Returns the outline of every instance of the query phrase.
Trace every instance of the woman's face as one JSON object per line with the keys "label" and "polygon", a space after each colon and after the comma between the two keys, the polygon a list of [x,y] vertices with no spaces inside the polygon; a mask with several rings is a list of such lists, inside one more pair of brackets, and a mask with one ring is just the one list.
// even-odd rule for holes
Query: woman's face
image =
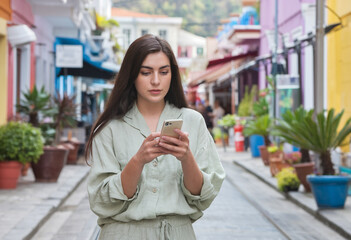
{"label": "woman's face", "polygon": [[170,87],[171,79],[171,69],[170,62],[167,56],[162,52],[148,54],[142,64],[137,78],[135,82],[135,86],[137,91],[137,96],[138,103],[157,103],[164,102],[164,98],[168,92]]}

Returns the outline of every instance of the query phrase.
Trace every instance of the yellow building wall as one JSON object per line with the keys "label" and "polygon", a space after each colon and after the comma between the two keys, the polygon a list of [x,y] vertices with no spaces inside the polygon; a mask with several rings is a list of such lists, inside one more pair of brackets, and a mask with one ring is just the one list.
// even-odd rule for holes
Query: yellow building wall
{"label": "yellow building wall", "polygon": [[[327,35],[327,97],[328,109],[335,108],[337,112],[344,110],[344,115],[341,124],[345,122],[347,118],[351,117],[351,5],[349,0],[328,0],[327,5],[341,17],[343,27],[338,27]],[[331,11],[327,10],[328,16],[328,24],[336,23],[340,21]],[[350,151],[349,146],[346,146],[342,151]]]}
{"label": "yellow building wall", "polygon": [[0,125],[6,123],[7,119],[7,86],[8,82],[7,75],[8,68],[7,61],[8,52],[7,47],[7,43],[6,32],[7,34],[6,20],[0,18]]}

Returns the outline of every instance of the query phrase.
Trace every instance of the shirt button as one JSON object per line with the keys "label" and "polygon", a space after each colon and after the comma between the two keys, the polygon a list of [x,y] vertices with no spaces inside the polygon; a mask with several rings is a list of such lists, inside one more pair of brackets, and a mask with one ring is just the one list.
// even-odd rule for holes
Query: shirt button
{"label": "shirt button", "polygon": [[155,167],[158,165],[157,161],[154,161],[153,164],[154,168]]}
{"label": "shirt button", "polygon": [[157,191],[157,188],[153,188],[152,191],[154,193],[158,192]]}

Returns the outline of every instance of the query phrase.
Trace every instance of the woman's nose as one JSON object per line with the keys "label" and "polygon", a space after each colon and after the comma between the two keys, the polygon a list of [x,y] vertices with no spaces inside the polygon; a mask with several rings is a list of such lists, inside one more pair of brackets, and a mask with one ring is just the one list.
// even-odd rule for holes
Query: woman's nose
{"label": "woman's nose", "polygon": [[154,75],[152,79],[151,82],[153,85],[157,85],[161,82],[160,81],[158,74],[157,73],[155,74]]}

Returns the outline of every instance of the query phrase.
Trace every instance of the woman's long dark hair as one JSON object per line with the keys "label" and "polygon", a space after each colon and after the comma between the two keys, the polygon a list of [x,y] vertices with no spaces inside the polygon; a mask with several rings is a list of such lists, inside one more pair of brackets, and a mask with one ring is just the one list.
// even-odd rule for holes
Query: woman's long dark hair
{"label": "woman's long dark hair", "polygon": [[87,161],[92,152],[92,145],[93,139],[111,119],[123,117],[133,106],[137,98],[137,92],[134,84],[136,79],[138,76],[142,63],[148,55],[152,53],[163,52],[169,59],[171,67],[171,72],[172,76],[169,90],[165,97],[165,100],[179,108],[187,107],[187,104],[183,90],[181,79],[177,62],[169,44],[164,40],[150,34],[147,34],[137,39],[131,44],[126,53],[119,72],[116,77],[114,86],[107,103],[105,109],[94,124],[91,131],[85,150],[85,159]]}

